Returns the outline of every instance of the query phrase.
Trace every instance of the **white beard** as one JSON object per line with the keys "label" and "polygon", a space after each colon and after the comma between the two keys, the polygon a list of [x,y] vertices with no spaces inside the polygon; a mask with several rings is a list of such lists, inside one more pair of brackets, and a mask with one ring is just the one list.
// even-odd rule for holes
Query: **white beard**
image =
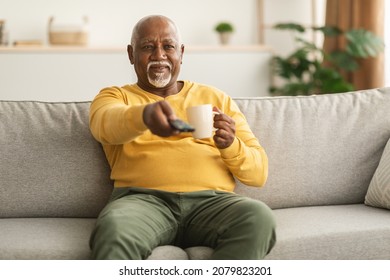
{"label": "white beard", "polygon": [[170,81],[172,77],[171,73],[166,77],[163,76],[166,74],[162,73],[158,73],[157,72],[156,77],[152,78],[149,73],[149,70],[150,66],[155,65],[160,65],[169,66],[169,70],[170,69],[172,68],[169,62],[151,62],[148,64],[147,71],[147,75],[149,83],[153,85],[154,87],[159,88],[165,87]]}
{"label": "white beard", "polygon": [[154,87],[159,88],[165,87],[170,81],[171,79],[171,74],[168,75],[168,77],[164,77],[164,75],[163,73],[157,74],[155,78],[154,79],[150,77],[149,72],[148,74],[148,79],[149,83],[153,85]]}

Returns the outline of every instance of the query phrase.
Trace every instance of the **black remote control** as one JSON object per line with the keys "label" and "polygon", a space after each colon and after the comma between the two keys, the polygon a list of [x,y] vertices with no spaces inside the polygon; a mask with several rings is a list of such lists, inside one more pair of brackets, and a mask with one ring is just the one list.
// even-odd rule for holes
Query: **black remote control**
{"label": "black remote control", "polygon": [[192,132],[196,129],[189,124],[185,122],[180,119],[175,119],[173,120],[169,120],[170,125],[175,129],[180,131],[181,132]]}

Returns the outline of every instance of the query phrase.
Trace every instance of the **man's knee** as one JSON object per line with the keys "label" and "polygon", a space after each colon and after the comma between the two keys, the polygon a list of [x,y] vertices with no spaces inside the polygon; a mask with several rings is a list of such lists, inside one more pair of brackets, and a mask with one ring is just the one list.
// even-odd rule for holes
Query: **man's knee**
{"label": "man's knee", "polygon": [[252,237],[254,243],[256,239],[260,240],[257,242],[264,243],[266,239],[272,247],[275,242],[275,233],[276,223],[274,215],[271,209],[264,203],[260,201],[248,198],[243,200],[240,204],[238,208],[239,214],[241,217],[240,221],[237,225],[241,227],[242,233],[255,233],[248,235]]}
{"label": "man's knee", "polygon": [[263,259],[270,251],[274,245],[276,240],[275,229],[275,219],[272,211],[267,205],[260,201],[244,197],[238,197],[226,213],[228,223],[222,226],[220,233],[223,238],[219,238],[219,242],[213,257],[215,259]]}
{"label": "man's knee", "polygon": [[253,201],[250,212],[253,216],[252,223],[253,221],[253,229],[256,234],[257,238],[257,242],[260,247],[260,243],[264,248],[267,255],[274,246],[276,242],[276,223],[274,215],[271,209],[267,205],[260,201]]}
{"label": "man's knee", "polygon": [[90,246],[92,250],[92,257],[95,259],[128,259],[129,257],[127,250],[126,251],[123,245],[125,242],[127,247],[129,247],[128,241],[125,241],[124,238],[127,234],[123,224],[117,214],[118,210],[103,211],[96,222],[95,228],[90,238]]}
{"label": "man's knee", "polygon": [[272,211],[267,205],[260,201],[248,198],[239,203],[238,209],[240,217],[244,217],[245,221],[246,221],[255,227],[262,227],[266,226],[271,228],[275,228],[275,219]]}

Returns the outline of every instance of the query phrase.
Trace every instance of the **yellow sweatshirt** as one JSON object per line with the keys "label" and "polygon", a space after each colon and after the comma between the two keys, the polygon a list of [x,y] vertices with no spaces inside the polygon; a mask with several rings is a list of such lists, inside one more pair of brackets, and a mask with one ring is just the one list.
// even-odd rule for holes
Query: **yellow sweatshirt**
{"label": "yellow sweatshirt", "polygon": [[184,133],[166,138],[156,136],[149,131],[143,121],[143,109],[147,104],[163,100],[164,98],[147,92],[143,90],[135,84],[118,87],[105,88],[96,96],[91,105],[90,112],[90,128],[93,135],[102,145],[111,169],[111,177],[114,181],[114,187],[142,187],[174,192],[187,192],[203,190],[218,190],[232,192],[235,185],[234,176],[244,184],[261,187],[265,183],[268,173],[268,159],[263,149],[251,131],[244,116],[230,97],[215,88],[187,81],[184,81],[184,86],[180,92],[165,99],[172,107],[178,117],[187,121],[185,111],[187,107],[203,104],[212,104],[234,119],[236,123],[236,138],[230,147],[221,150],[216,147],[212,138],[199,140],[194,139],[190,133]]}

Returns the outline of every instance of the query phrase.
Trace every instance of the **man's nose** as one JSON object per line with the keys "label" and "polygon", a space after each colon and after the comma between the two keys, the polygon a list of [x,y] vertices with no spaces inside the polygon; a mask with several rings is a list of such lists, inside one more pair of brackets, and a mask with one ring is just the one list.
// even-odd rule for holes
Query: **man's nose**
{"label": "man's nose", "polygon": [[163,59],[167,58],[166,57],[166,53],[163,47],[156,47],[153,52],[153,56],[152,58],[156,60]]}

